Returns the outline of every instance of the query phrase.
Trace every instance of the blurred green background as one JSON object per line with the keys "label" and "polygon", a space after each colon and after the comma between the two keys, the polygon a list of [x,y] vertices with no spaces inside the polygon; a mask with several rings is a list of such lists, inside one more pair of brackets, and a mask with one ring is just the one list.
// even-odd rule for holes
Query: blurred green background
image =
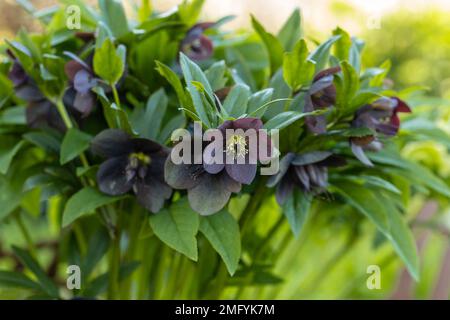
{"label": "blurred green background", "polygon": [[[350,212],[336,212],[330,204],[315,208],[315,213],[299,239],[279,239],[289,245],[276,268],[276,273],[289,281],[275,286],[245,289],[244,296],[258,298],[309,299],[371,299],[410,298],[427,299],[431,298],[448,299],[450,286],[450,208],[448,200],[414,196],[407,215],[415,224],[415,233],[420,252],[422,267],[421,281],[417,284],[408,276],[389,244],[374,239],[375,229],[368,223],[355,234],[352,223],[356,217]],[[392,64],[390,75],[396,89],[411,86],[423,87],[421,92],[412,96],[410,102],[414,108],[414,113],[433,122],[450,134],[450,67],[450,1],[387,0],[374,2],[351,0],[346,1],[268,0],[207,0],[203,18],[213,20],[228,14],[234,14],[238,16],[227,28],[249,28],[249,12],[253,13],[269,30],[276,31],[296,6],[302,9],[304,32],[310,40],[327,38],[338,24],[351,34],[363,39],[366,44],[363,59],[365,65],[379,65],[389,58]],[[422,139],[403,146],[403,154],[425,164],[441,177],[450,183],[450,142]],[[11,37],[22,27],[31,30],[39,31],[38,27],[14,1],[0,1],[0,38]],[[13,226],[1,225],[0,230],[0,257],[4,248],[22,241]],[[381,270],[381,290],[369,290],[366,285],[369,265],[378,265]],[[156,8],[165,10],[180,2],[169,0],[153,1]],[[264,214],[270,219],[278,214],[275,204],[264,209]],[[32,3],[40,8],[55,2],[47,0],[37,0]],[[0,290],[1,298],[20,294]],[[131,12],[135,1],[124,1]],[[40,238],[38,225],[34,237]]]}

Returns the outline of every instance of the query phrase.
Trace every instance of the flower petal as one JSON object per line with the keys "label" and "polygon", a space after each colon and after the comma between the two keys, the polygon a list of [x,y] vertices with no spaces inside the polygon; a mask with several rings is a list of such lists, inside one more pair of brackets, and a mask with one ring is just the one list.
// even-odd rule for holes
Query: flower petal
{"label": "flower petal", "polygon": [[140,204],[153,213],[159,212],[164,205],[165,200],[169,199],[172,193],[172,189],[165,183],[157,179],[152,179],[150,175],[145,181],[138,181],[136,185],[136,193],[138,201]]}
{"label": "flower petal", "polygon": [[200,173],[200,176],[195,175],[204,168],[200,165],[182,164],[174,164],[171,160],[169,156],[165,163],[164,173],[165,181],[172,187],[176,189],[188,189],[196,186],[199,182],[200,177],[204,173]]}
{"label": "flower petal", "polygon": [[84,69],[83,69],[79,71],[78,71],[75,76],[73,82],[74,87],[77,91],[78,92],[84,94],[88,92],[95,86],[96,86],[97,81],[96,80],[89,72]]}
{"label": "flower petal", "polygon": [[351,146],[352,153],[364,164],[367,166],[372,167],[373,167],[373,165],[372,163],[367,156],[366,156],[362,147],[354,143],[350,142]]}
{"label": "flower petal", "polygon": [[224,179],[224,173],[215,175],[205,174],[201,177],[201,181],[199,181],[198,185],[193,188],[188,190],[188,198],[191,208],[202,215],[211,215],[221,210],[227,203],[231,194],[227,187],[227,180]]}
{"label": "flower petal", "polygon": [[81,113],[82,113],[83,118],[89,115],[92,111],[95,105],[95,95],[91,92],[89,91],[85,93],[77,93],[73,102],[73,108],[74,108]]}
{"label": "flower petal", "polygon": [[128,163],[128,159],[126,156],[122,156],[109,159],[102,163],[97,173],[97,180],[99,188],[102,192],[111,195],[120,195],[125,193],[129,191],[132,187],[136,179],[128,179],[126,171],[126,167]]}
{"label": "flower petal", "polygon": [[241,164],[236,163],[232,164],[226,164],[225,167],[226,171],[232,179],[243,184],[250,184],[254,179],[256,175],[257,169],[257,165],[255,164],[247,163]]}
{"label": "flower petal", "polygon": [[279,165],[279,169],[278,173],[274,175],[269,177],[267,181],[267,186],[269,187],[273,187],[279,183],[284,176],[288,170],[291,163],[295,156],[295,154],[293,153],[287,153],[280,161]]}
{"label": "flower petal", "polygon": [[131,142],[129,135],[123,131],[119,129],[106,129],[98,134],[92,141],[91,148],[93,153],[101,156],[106,158],[119,156],[128,153],[132,150]]}
{"label": "flower petal", "polygon": [[283,205],[287,199],[292,193],[294,186],[293,182],[288,178],[290,177],[286,177],[278,184],[275,195],[277,202],[279,205]]}

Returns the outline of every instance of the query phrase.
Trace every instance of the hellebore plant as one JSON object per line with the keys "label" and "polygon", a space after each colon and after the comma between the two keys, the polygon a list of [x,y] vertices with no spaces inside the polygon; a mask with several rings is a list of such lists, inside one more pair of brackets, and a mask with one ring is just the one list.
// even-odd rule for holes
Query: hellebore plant
{"label": "hellebore plant", "polygon": [[[17,268],[0,270],[0,287],[6,283],[24,289],[27,297],[53,298],[172,299],[254,298],[251,288],[257,287],[262,299],[266,288],[276,289],[291,281],[276,269],[282,257],[296,258],[297,253],[289,250],[292,239],[314,224],[323,206],[329,206],[341,221],[349,221],[349,234],[356,239],[364,229],[374,238],[385,237],[413,277],[419,278],[419,265],[411,230],[404,214],[408,198],[399,196],[400,191],[450,196],[449,187],[426,168],[401,157],[400,149],[404,142],[417,136],[400,134],[400,113],[410,113],[406,95],[384,87],[387,70],[361,67],[361,42],[338,27],[329,39],[318,45],[301,38],[300,12],[295,10],[278,35],[271,34],[252,16],[255,34],[219,30],[228,17],[214,23],[198,22],[202,0],[184,1],[170,12],[152,12],[148,6],[137,7],[136,19],[127,18],[120,1],[99,0],[98,11],[78,1],[63,0],[58,8],[38,17],[45,26],[39,35],[21,31],[16,40],[8,40],[0,70],[0,223],[16,221],[27,242],[26,248],[7,247],[8,256],[17,258]],[[63,18],[68,4],[82,6],[82,30],[68,30]],[[79,266],[83,276],[80,289],[71,291],[64,287],[67,265]],[[57,243],[42,257],[42,245],[33,242],[45,233],[45,242]],[[206,133],[201,138],[195,135],[195,123]],[[373,223],[375,229],[361,228],[365,222]],[[22,222],[38,220],[36,227]],[[187,140],[176,140],[182,131]]]}

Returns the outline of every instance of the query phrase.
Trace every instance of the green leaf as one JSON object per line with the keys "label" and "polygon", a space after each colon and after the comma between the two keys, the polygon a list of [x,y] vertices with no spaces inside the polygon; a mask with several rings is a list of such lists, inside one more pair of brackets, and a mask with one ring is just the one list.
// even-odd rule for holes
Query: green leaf
{"label": "green leaf", "polygon": [[200,223],[200,230],[210,242],[213,247],[219,254],[222,258],[230,274],[233,275],[236,271],[238,266],[241,253],[241,247],[239,227],[236,221],[232,215],[226,211],[223,210],[215,214],[208,216],[202,216]]}
{"label": "green leaf", "polygon": [[[215,121],[215,107],[210,104],[215,101],[212,89],[205,75],[198,65],[191,61],[187,56],[180,52],[180,62],[184,77],[197,114],[201,121],[208,127],[212,127],[212,121]],[[204,92],[199,92],[198,88],[193,84],[196,82],[200,83],[204,87]],[[202,95],[207,98],[206,102]]]}
{"label": "green leaf", "polygon": [[23,274],[22,273],[7,271],[0,271],[0,287],[13,288],[23,288],[35,290],[41,290],[41,289],[40,285]]}
{"label": "green leaf", "polygon": [[204,5],[204,0],[190,0],[192,1],[183,0],[183,1],[178,7],[178,13],[182,21],[188,26],[190,26],[197,22],[202,9],[203,3]]}
{"label": "green leaf", "polygon": [[156,236],[167,245],[177,251],[185,255],[192,260],[197,261],[198,257],[198,253],[196,236],[199,226],[199,218],[197,213],[191,209],[186,198],[184,198],[174,203],[167,209],[165,209],[158,213],[150,216],[150,224]]}
{"label": "green leaf", "polygon": [[369,189],[359,187],[355,184],[347,182],[338,182],[338,192],[346,199],[347,203],[355,208],[355,209],[368,217],[386,237],[392,244],[396,252],[405,263],[411,275],[418,281],[419,276],[418,259],[414,239],[410,230],[406,224],[395,206],[388,197],[379,192],[374,192]]}
{"label": "green leaf", "polygon": [[[26,119],[25,112],[26,108],[22,106],[18,106],[16,107],[8,108],[2,112],[0,114],[0,125],[25,125],[26,123]],[[0,107],[1,109],[1,104]]]}
{"label": "green leaf", "polygon": [[103,20],[109,28],[114,36],[118,38],[129,32],[128,24],[124,9],[121,1],[117,0],[99,0],[98,4],[101,11]]}
{"label": "green leaf", "polygon": [[335,77],[336,95],[336,107],[342,111],[340,112],[350,112],[350,103],[355,96],[359,88],[359,76],[354,68],[346,61],[342,61],[340,65],[342,70],[342,77]]}
{"label": "green leaf", "polygon": [[64,210],[63,215],[62,228],[67,226],[77,219],[83,216],[94,212],[98,208],[106,205],[115,202],[124,198],[124,196],[120,197],[113,197],[106,195],[95,189],[91,187],[85,187],[73,195],[67,202]]}
{"label": "green leaf", "polygon": [[297,7],[282,27],[277,36],[277,37],[283,46],[286,51],[291,51],[298,40],[301,36],[302,31],[301,28],[301,18],[300,11]]}
{"label": "green leaf", "polygon": [[419,260],[415,240],[411,230],[408,226],[403,217],[387,195],[380,194],[379,197],[386,207],[388,220],[390,231],[388,238],[393,245],[396,252],[405,263],[410,274],[417,281],[419,281],[420,275]]}
{"label": "green leaf", "polygon": [[283,47],[279,40],[272,34],[267,32],[264,28],[256,19],[253,15],[251,16],[252,24],[254,29],[260,37],[264,44],[269,56],[271,74],[274,74],[278,68],[282,65],[283,57]]}
{"label": "green leaf", "polygon": [[[269,106],[269,104],[267,104],[271,99],[274,92],[274,88],[268,88],[257,92],[251,95],[248,101],[247,113],[252,116],[259,118],[264,117],[262,116],[266,113],[265,112]],[[267,106],[263,108],[262,108],[265,104]]]}
{"label": "green leaf", "polygon": [[334,54],[340,61],[347,60],[349,59],[349,55],[351,44],[352,46],[352,41],[348,33],[344,30],[338,27],[333,31],[333,35],[336,36],[336,35],[340,35],[340,37],[337,41],[334,47]]}
{"label": "green leaf", "polygon": [[189,97],[185,91],[181,82],[176,73],[166,65],[159,61],[155,61],[156,65],[157,65],[156,69],[169,83],[173,87],[178,98],[180,103],[183,107],[192,111],[192,102]]}
{"label": "green leaf", "polygon": [[58,298],[59,294],[58,289],[54,282],[48,277],[46,273],[34,258],[26,251],[20,248],[13,246],[14,253],[20,260],[36,277],[42,289],[50,296],[54,298]]}
{"label": "green leaf", "polygon": [[297,238],[305,222],[309,215],[309,211],[311,204],[311,197],[301,190],[295,189],[291,197],[289,197],[283,207],[283,213],[286,217],[291,227],[291,230]]}
{"label": "green leaf", "polygon": [[309,55],[308,59],[313,61],[316,63],[315,66],[315,73],[319,72],[325,68],[328,62],[330,54],[330,50],[332,46],[335,42],[341,38],[341,35],[336,35],[331,37],[327,40],[321,44]]}
{"label": "green leaf", "polygon": [[288,52],[284,54],[283,67],[283,75],[286,82],[291,88],[293,91],[297,91],[301,86],[309,84],[312,80],[314,75],[315,69],[314,61],[308,60],[308,51],[306,43],[304,39],[301,39],[295,46],[292,52]]}
{"label": "green leaf", "polygon": [[226,66],[225,61],[221,60],[212,64],[205,72],[205,74],[211,86],[213,91],[216,91],[225,87],[226,81],[227,83],[227,78],[225,77],[225,73],[227,69]]}
{"label": "green leaf", "polygon": [[0,146],[0,174],[6,174],[8,170],[13,159],[23,146],[26,142],[22,140],[18,142],[13,140],[7,139],[4,137],[0,137],[1,140],[2,138],[2,142]]}
{"label": "green leaf", "polygon": [[92,136],[89,135],[74,128],[69,129],[64,138],[61,145],[60,158],[60,164],[62,165],[72,160],[88,149]]}
{"label": "green leaf", "polygon": [[333,182],[333,186],[337,188],[340,195],[344,197],[347,203],[363,214],[376,225],[376,226],[384,235],[389,235],[389,227],[385,208],[384,206],[370,189],[366,188],[362,188],[356,184],[345,181]]}
{"label": "green leaf", "polygon": [[311,113],[303,113],[295,111],[286,111],[288,112],[283,112],[277,115],[264,124],[264,128],[268,130],[275,129],[276,129],[280,130],[288,126],[298,120],[308,115],[313,114]]}
{"label": "green leaf", "polygon": [[106,38],[100,48],[96,48],[93,60],[93,64],[95,73],[111,85],[115,85],[121,77],[123,73],[124,69],[124,64],[121,55],[117,52],[115,47],[111,39]]}
{"label": "green leaf", "polygon": [[228,114],[228,115],[232,117],[237,118],[241,116],[245,113],[247,109],[247,105],[250,94],[250,90],[249,90],[248,86],[241,84],[237,84],[231,89],[224,102],[223,107]]}
{"label": "green leaf", "polygon": [[164,89],[161,88],[150,96],[147,102],[145,110],[143,110],[137,114],[138,118],[139,119],[135,119],[134,128],[142,137],[154,140],[156,140],[159,134],[161,127],[163,118],[166,112],[168,104],[168,99],[165,93]]}

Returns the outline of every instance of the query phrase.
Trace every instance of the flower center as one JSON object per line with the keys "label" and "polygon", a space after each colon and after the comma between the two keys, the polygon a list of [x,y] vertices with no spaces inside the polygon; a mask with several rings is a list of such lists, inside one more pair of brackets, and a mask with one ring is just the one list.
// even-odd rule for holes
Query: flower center
{"label": "flower center", "polygon": [[233,135],[227,140],[226,147],[226,153],[236,159],[236,158],[245,156],[248,153],[247,144],[245,137],[241,135]]}
{"label": "flower center", "polygon": [[149,165],[151,162],[151,157],[141,152],[136,152],[138,153],[132,153],[129,155],[129,159],[131,167],[136,168],[140,166],[138,165]]}

